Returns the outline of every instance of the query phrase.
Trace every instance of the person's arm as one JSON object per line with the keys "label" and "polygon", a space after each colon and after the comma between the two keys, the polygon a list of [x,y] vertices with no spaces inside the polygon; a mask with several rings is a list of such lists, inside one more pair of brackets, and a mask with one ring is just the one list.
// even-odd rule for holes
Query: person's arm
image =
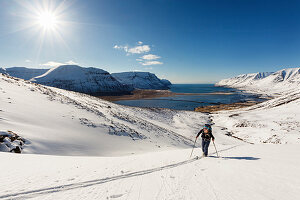
{"label": "person's arm", "polygon": [[203,131],[203,129],[201,129],[197,135],[196,138],[198,138]]}

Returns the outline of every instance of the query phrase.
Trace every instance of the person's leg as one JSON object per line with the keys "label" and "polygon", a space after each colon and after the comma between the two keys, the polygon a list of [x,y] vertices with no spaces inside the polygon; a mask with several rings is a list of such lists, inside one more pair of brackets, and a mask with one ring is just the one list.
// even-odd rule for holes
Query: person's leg
{"label": "person's leg", "polygon": [[202,139],[202,149],[204,155],[205,153],[205,140]]}
{"label": "person's leg", "polygon": [[206,157],[208,154],[208,149],[210,142],[211,141],[205,141],[204,149],[205,147],[204,151],[205,149],[204,153]]}

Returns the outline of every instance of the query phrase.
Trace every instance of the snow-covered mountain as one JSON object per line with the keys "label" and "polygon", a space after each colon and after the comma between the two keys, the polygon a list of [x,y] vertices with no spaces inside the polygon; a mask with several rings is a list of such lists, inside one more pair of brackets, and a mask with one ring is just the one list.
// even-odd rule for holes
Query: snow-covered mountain
{"label": "snow-covered mountain", "polygon": [[31,81],[40,84],[59,88],[78,92],[95,95],[120,94],[125,94],[129,93],[134,89],[129,85],[121,83],[111,76],[111,74],[101,69],[89,67],[90,68],[86,68],[75,65],[63,65],[56,67],[52,68],[42,75],[32,78]]}
{"label": "snow-covered mountain", "polygon": [[12,68],[7,68],[5,69],[6,73],[10,75],[11,76],[28,80],[34,77],[39,76],[43,74],[49,70],[50,69],[37,69],[33,68],[19,67],[10,67]]}
{"label": "snow-covered mountain", "polygon": [[11,76],[28,80],[41,84],[84,93],[95,95],[104,95],[127,94],[136,89],[169,89],[171,82],[165,79],[160,79],[155,76],[157,75],[147,72],[127,72],[110,74],[109,72],[96,68],[86,68],[75,65],[64,65],[48,69],[37,69],[21,67],[1,68],[0,73],[8,74]]}
{"label": "snow-covered mountain", "polygon": [[215,84],[218,86],[228,86],[237,87],[246,86],[250,84],[250,85],[254,83],[255,83],[255,81],[262,79],[268,76],[274,72],[257,72],[259,73],[255,73],[245,74],[239,75],[235,77],[227,79],[224,79]]}
{"label": "snow-covered mountain", "polygon": [[169,89],[169,87],[171,83],[168,81],[159,79],[155,74],[147,72],[123,72],[121,73],[112,73],[112,76],[122,83],[127,85],[131,85],[133,87],[137,89],[155,89],[162,90]]}
{"label": "snow-covered mountain", "polygon": [[239,88],[250,91],[254,92],[265,93],[273,95],[280,95],[282,92],[287,93],[299,89],[300,85],[300,68],[289,68],[287,69],[283,69],[276,72],[268,72],[260,73],[246,74],[240,75],[236,77],[231,78],[222,80],[215,84],[218,86],[224,86],[228,87]]}

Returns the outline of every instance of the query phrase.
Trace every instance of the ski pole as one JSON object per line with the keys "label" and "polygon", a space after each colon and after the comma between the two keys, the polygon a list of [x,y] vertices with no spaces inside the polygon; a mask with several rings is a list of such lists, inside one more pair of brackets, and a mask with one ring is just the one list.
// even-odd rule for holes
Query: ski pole
{"label": "ski pole", "polygon": [[191,155],[192,156],[195,145],[197,138],[196,136],[194,143],[192,151],[190,157],[191,159]]}
{"label": "ski pole", "polygon": [[219,157],[216,147],[215,142],[214,144],[214,139],[213,141],[214,147],[216,151],[217,157]]}

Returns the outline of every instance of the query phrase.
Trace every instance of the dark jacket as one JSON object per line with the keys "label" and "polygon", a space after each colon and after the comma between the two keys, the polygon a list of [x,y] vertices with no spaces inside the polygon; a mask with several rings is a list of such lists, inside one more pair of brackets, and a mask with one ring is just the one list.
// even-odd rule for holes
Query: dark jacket
{"label": "dark jacket", "polygon": [[197,137],[199,137],[200,133],[203,140],[210,140],[211,138],[214,139],[214,137],[211,130],[209,130],[207,134],[203,132],[205,131],[202,129],[201,129],[199,133],[198,132]]}

